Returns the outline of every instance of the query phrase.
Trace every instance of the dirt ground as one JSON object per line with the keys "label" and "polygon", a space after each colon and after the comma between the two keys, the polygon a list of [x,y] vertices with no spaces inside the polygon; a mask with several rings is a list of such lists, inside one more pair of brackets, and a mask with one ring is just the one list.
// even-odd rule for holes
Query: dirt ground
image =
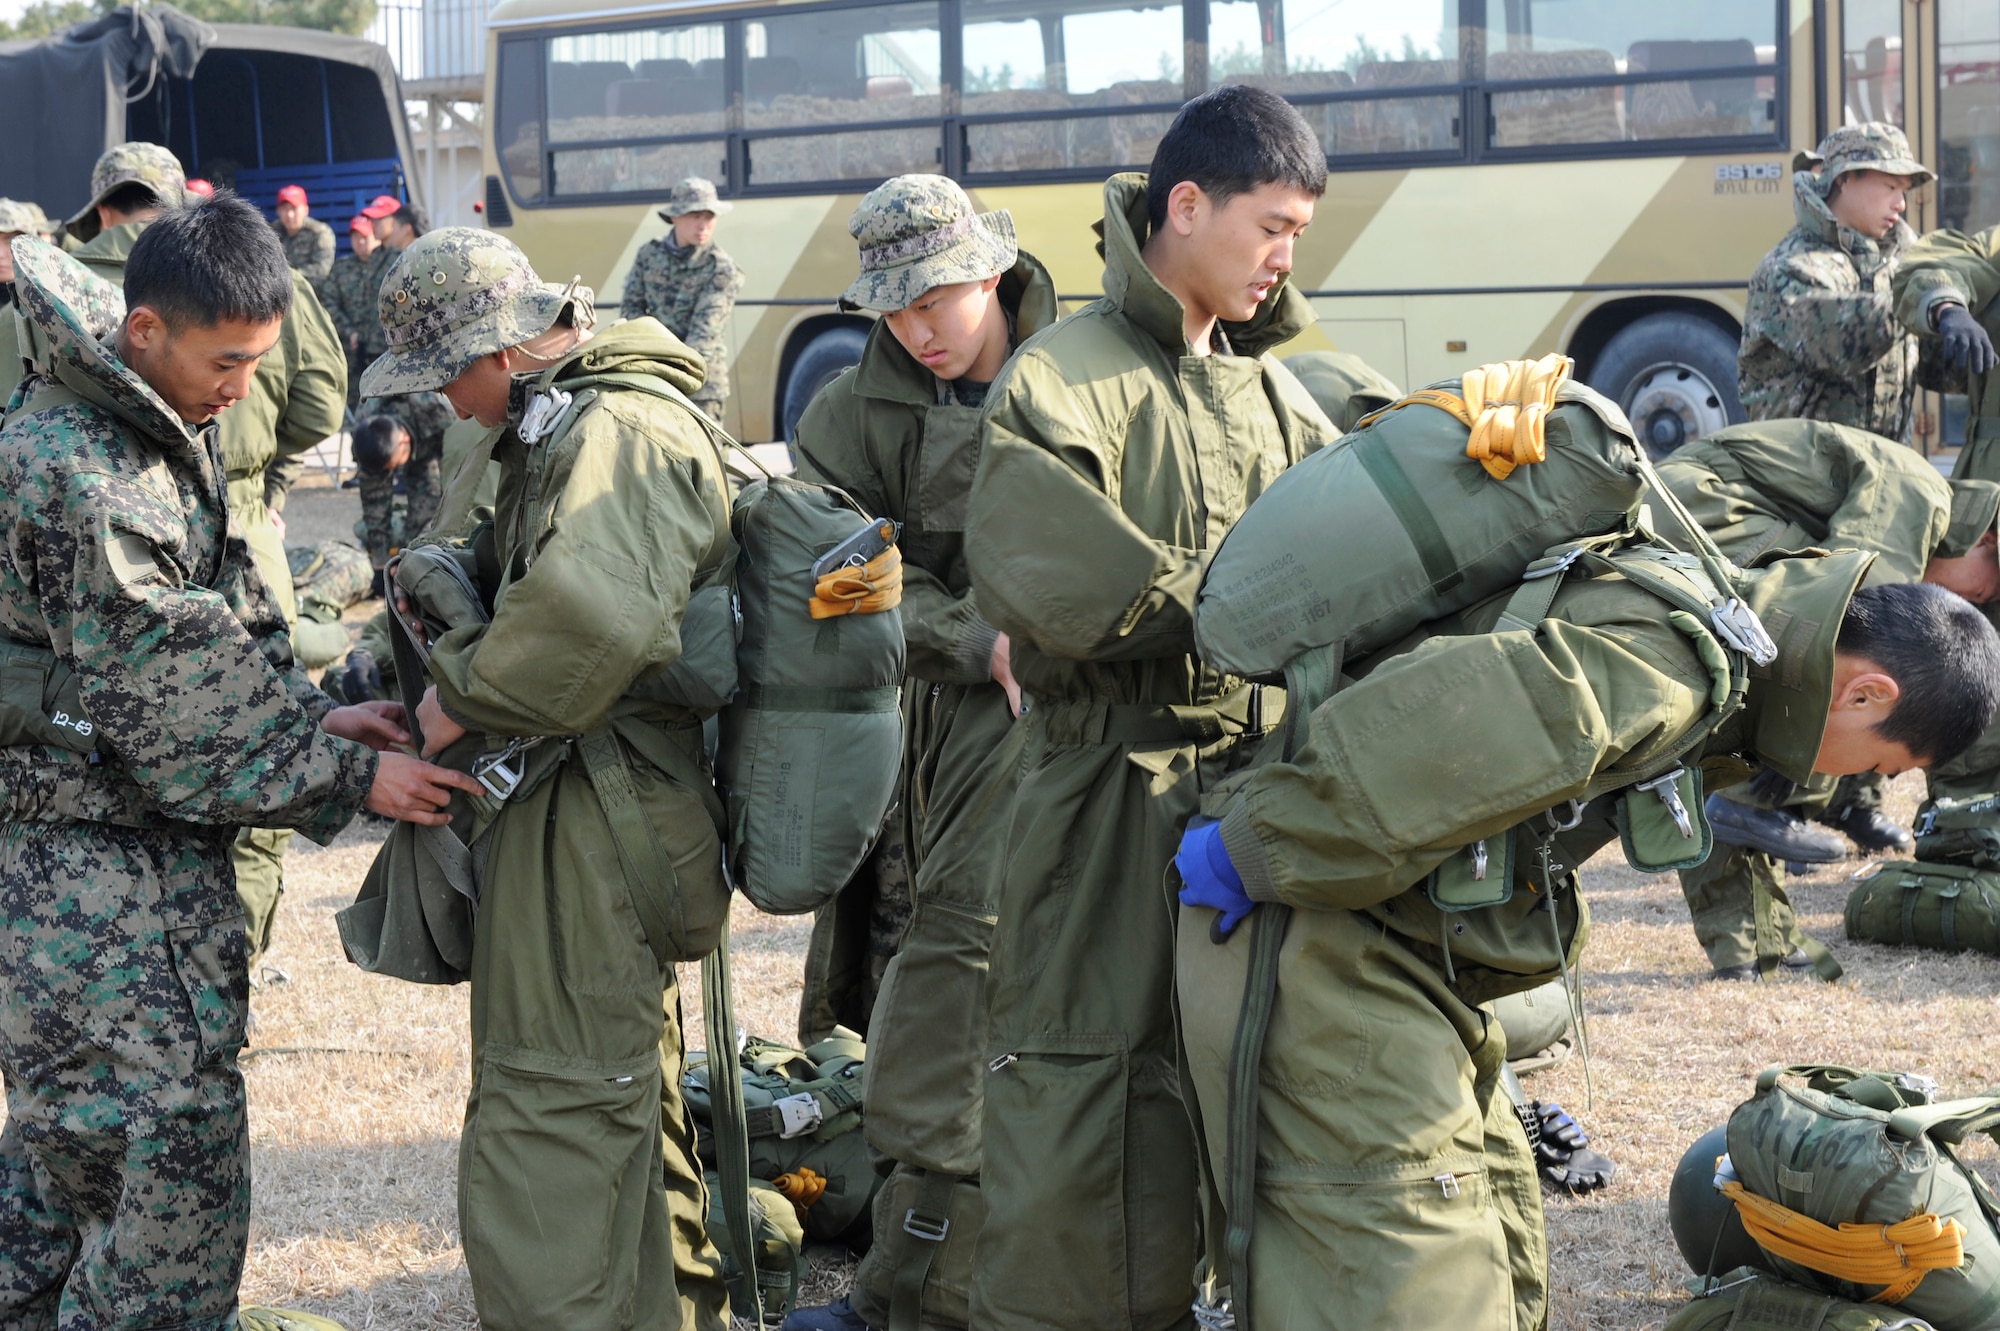
{"label": "dirt ground", "polygon": [[[1709,984],[1675,881],[1626,870],[1614,851],[1584,873],[1596,924],[1583,969],[1595,1097],[1587,1096],[1582,1059],[1529,1079],[1531,1094],[1569,1106],[1621,1170],[1614,1188],[1596,1200],[1549,1203],[1555,1328],[1621,1331],[1659,1327],[1681,1301],[1684,1271],[1666,1228],[1664,1201],[1672,1169],[1687,1146],[1748,1095],[1755,1072],[1773,1063],[1830,1061],[1923,1072],[1958,1096],[2000,1084],[2000,1058],[1991,1039],[2000,987],[2000,958],[1917,953],[1845,943],[1840,911],[1859,863],[1840,864],[1794,884],[1806,928],[1834,946],[1848,974],[1837,986],[1799,979],[1755,986]],[[245,1059],[256,1183],[245,1301],[304,1307],[357,1328],[435,1331],[476,1327],[455,1224],[455,1142],[467,1084],[464,988],[426,988],[364,975],[342,959],[332,915],[352,899],[382,832],[360,826],[325,850],[295,840],[273,948],[253,997],[252,1047]],[[752,1032],[783,1038],[792,1031],[809,922],[764,916],[738,902],[734,954],[739,1023]],[[293,541],[340,534],[358,513],[358,501],[309,474],[290,506]],[[815,1302],[839,1288],[848,1264],[829,1255],[817,1263]],[[686,1019],[699,1044],[699,979],[684,967]],[[1891,811],[1906,820],[1920,788],[1914,776],[1896,782]]]}

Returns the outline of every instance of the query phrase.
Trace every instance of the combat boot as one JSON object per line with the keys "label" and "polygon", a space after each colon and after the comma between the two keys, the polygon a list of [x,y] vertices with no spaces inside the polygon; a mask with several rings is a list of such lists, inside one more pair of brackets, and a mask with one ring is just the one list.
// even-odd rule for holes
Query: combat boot
{"label": "combat boot", "polygon": [[1712,793],[1705,802],[1705,810],[1717,842],[1760,851],[1782,861],[1809,864],[1832,863],[1847,859],[1847,848],[1841,837],[1817,829],[1787,811],[1758,809]]}
{"label": "combat boot", "polygon": [[1829,809],[1820,820],[1837,829],[1858,847],[1867,852],[1889,852],[1901,855],[1910,853],[1914,846],[1913,834],[1876,808],[1865,808],[1855,804],[1848,804],[1836,810]]}
{"label": "combat boot", "polygon": [[[1714,968],[1710,979],[1720,981],[1743,982],[1754,982],[1760,977],[1756,962],[1747,962],[1736,965]],[[1813,963],[1803,950],[1795,949],[1780,962],[1780,971],[1784,973],[1801,973],[1813,969]]]}
{"label": "combat boot", "polygon": [[833,1303],[826,1305],[796,1308],[786,1316],[779,1331],[875,1331],[853,1309],[847,1296],[844,1295]]}

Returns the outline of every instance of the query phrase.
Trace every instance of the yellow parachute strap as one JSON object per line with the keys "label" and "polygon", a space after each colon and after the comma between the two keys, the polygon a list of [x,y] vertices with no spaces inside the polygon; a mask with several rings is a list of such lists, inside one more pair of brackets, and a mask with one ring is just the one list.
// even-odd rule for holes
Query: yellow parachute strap
{"label": "yellow parachute strap", "polygon": [[1771,1255],[1856,1284],[1887,1286],[1868,1302],[1895,1305],[1916,1290],[1930,1270],[1956,1269],[1964,1264],[1963,1238],[1965,1231],[1960,1222],[1927,1212],[1890,1225],[1843,1223],[1835,1229],[1746,1190],[1740,1182],[1729,1182],[1721,1189],[1735,1204],[1748,1234]]}
{"label": "yellow parachute strap", "polygon": [[892,545],[863,565],[837,567],[818,578],[813,596],[808,603],[811,618],[820,620],[854,614],[878,613],[897,607],[903,597],[902,561],[898,548]]}
{"label": "yellow parachute strap", "polygon": [[822,1198],[828,1187],[828,1180],[811,1168],[803,1165],[792,1171],[778,1175],[772,1182],[774,1187],[797,1207],[802,1208],[810,1207]]}
{"label": "yellow parachute strap", "polygon": [[1362,418],[1354,428],[1361,429],[1385,414],[1413,404],[1428,405],[1447,412],[1471,430],[1466,456],[1477,461],[1495,479],[1504,480],[1517,466],[1538,462],[1546,458],[1545,422],[1574,366],[1569,358],[1553,352],[1540,359],[1497,362],[1470,370],[1461,380],[1462,395],[1438,389],[1423,389]]}

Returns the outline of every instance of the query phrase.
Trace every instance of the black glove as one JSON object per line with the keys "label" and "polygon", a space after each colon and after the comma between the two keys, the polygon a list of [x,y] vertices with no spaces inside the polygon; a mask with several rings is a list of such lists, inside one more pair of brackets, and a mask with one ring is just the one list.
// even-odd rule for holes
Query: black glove
{"label": "black glove", "polygon": [[1945,357],[1949,364],[1967,369],[1968,373],[1984,374],[1991,371],[2000,360],[2000,356],[1987,332],[1963,305],[1952,303],[1944,306],[1938,315],[1937,328],[1942,337]]}
{"label": "black glove", "polygon": [[384,697],[384,680],[378,664],[367,650],[356,649],[346,657],[346,667],[342,680],[342,692],[348,703],[354,704]]}
{"label": "black glove", "polygon": [[1531,1137],[1539,1173],[1545,1182],[1558,1191],[1578,1195],[1607,1188],[1615,1177],[1616,1167],[1609,1159],[1587,1146],[1588,1139],[1573,1117],[1556,1104],[1535,1101],[1531,1110],[1539,1120],[1539,1132]]}
{"label": "black glove", "polygon": [[386,589],[384,568],[376,568],[373,572],[370,587],[366,599],[375,600],[384,598]]}

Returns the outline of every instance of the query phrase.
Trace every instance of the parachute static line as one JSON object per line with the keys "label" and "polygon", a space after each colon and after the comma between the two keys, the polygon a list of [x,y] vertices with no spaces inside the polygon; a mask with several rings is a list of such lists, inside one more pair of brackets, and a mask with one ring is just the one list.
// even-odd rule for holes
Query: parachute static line
{"label": "parachute static line", "polygon": [[1867,1301],[1874,1303],[1897,1304],[1914,1292],[1931,1270],[1957,1269],[1966,1261],[1962,1244],[1965,1231],[1959,1221],[1926,1212],[1892,1224],[1841,1223],[1836,1229],[1748,1191],[1739,1181],[1724,1182],[1720,1190],[1734,1202],[1749,1236],[1772,1255],[1852,1283],[1887,1286]]}

